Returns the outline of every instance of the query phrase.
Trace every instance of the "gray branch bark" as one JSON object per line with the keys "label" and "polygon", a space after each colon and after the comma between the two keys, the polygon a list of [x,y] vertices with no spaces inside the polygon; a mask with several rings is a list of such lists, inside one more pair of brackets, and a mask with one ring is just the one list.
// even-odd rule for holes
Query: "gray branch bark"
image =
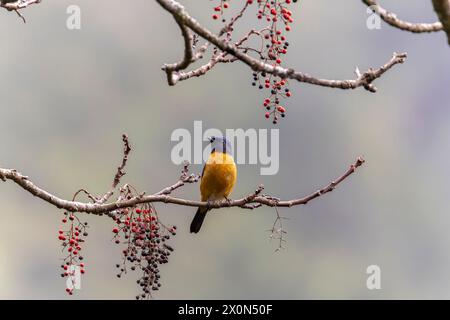
{"label": "gray branch bark", "polygon": [[407,57],[406,53],[395,53],[389,62],[377,69],[370,68],[364,73],[358,73],[356,79],[348,80],[339,80],[323,79],[317,78],[290,68],[285,68],[265,63],[262,61],[254,58],[238,49],[235,45],[221,38],[221,34],[217,35],[204,27],[195,19],[191,17],[182,5],[176,1],[172,0],[156,0],[165,10],[172,14],[176,21],[180,26],[185,44],[185,52],[184,59],[178,63],[170,65],[166,65],[164,69],[167,73],[169,85],[176,83],[178,77],[173,74],[174,70],[190,64],[190,58],[193,56],[188,52],[192,49],[186,45],[190,44],[190,40],[185,38],[190,36],[184,28],[188,28],[198,35],[214,45],[225,53],[234,57],[249,66],[252,70],[272,74],[284,79],[292,79],[301,82],[330,88],[349,89],[354,89],[362,87],[371,92],[376,92],[377,88],[373,84],[374,80],[378,79],[394,66],[403,63]]}
{"label": "gray branch bark", "polygon": [[432,0],[434,9],[439,19],[443,26],[443,30],[445,31],[447,35],[448,43],[450,46],[450,0]]}

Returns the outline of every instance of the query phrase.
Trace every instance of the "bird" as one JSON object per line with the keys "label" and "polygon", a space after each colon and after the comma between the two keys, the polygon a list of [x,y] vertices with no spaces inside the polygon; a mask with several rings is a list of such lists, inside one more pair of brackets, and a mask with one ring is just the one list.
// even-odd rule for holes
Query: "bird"
{"label": "bird", "polygon": [[[237,168],[232,153],[231,143],[224,137],[216,136],[209,139],[211,146],[211,153],[203,168],[200,185],[201,201],[207,201],[208,203],[225,199],[227,200],[233,189],[237,179]],[[210,208],[206,207],[199,207],[191,223],[190,228],[190,233],[198,233],[200,230],[206,215]]]}

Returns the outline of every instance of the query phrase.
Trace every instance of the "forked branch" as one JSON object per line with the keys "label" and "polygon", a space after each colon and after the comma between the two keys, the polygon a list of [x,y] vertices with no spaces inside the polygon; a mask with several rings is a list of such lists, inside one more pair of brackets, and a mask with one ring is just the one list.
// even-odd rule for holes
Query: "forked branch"
{"label": "forked branch", "polygon": [[401,30],[407,31],[415,33],[428,33],[433,32],[442,31],[443,29],[442,23],[438,22],[432,23],[413,23],[399,19],[396,14],[390,12],[378,4],[378,1],[374,0],[362,0],[364,4],[372,8],[373,11],[380,16],[381,19],[390,25]]}
{"label": "forked branch", "polygon": [[[164,188],[160,191],[151,195],[140,194],[126,199],[118,198],[115,202],[105,203],[112,195],[112,190],[99,200],[84,189],[80,190],[86,193],[92,202],[86,203],[66,200],[62,199],[39,187],[26,176],[13,169],[4,169],[0,168],[0,179],[4,181],[10,180],[22,188],[35,196],[56,207],[71,212],[81,212],[101,215],[118,209],[135,207],[137,204],[161,202],[184,206],[195,207],[221,208],[228,207],[239,207],[249,209],[254,209],[262,206],[277,207],[289,207],[306,204],[310,201],[332,191],[360,167],[364,162],[363,158],[358,158],[354,164],[352,164],[346,172],[326,186],[304,197],[290,200],[281,200],[272,196],[261,194],[264,188],[261,184],[254,192],[243,198],[235,200],[226,200],[211,203],[180,198],[171,196],[172,192],[182,187],[187,183],[196,183],[200,176],[188,173],[188,163],[184,166],[181,176],[176,183],[168,187]],[[126,159],[130,151],[128,141],[124,134],[124,157],[113,184],[114,188],[118,187],[120,179],[124,174],[123,170],[126,164]]]}
{"label": "forked branch", "polygon": [[25,24],[26,20],[25,17],[18,11],[22,9],[23,9],[29,6],[29,5],[36,4],[41,2],[41,0],[0,0],[0,7],[2,7],[9,11],[15,11],[18,15],[23,21]]}
{"label": "forked branch", "polygon": [[448,43],[450,46],[450,0],[435,0],[431,1],[433,2],[434,9],[440,20],[442,24],[443,28],[447,35]]}
{"label": "forked branch", "polygon": [[[185,45],[185,52],[183,60],[178,63],[164,66],[168,79],[169,85],[174,85],[179,80],[184,80],[190,77],[202,75],[218,62],[217,55],[213,56],[210,62],[203,66],[202,72],[193,72],[189,75],[178,72],[185,69],[193,62],[197,60],[193,58],[191,36],[187,28],[206,40],[221,50],[223,54],[219,56],[221,59],[227,56],[232,56],[235,60],[225,59],[224,61],[229,62],[238,60],[249,66],[253,71],[262,72],[274,75],[284,79],[291,79],[310,84],[332,88],[347,89],[354,89],[362,87],[371,92],[376,92],[377,88],[373,85],[373,81],[377,79],[394,66],[403,63],[407,57],[406,53],[394,53],[390,61],[378,69],[369,69],[363,73],[358,73],[356,79],[346,80],[334,80],[317,78],[290,68],[285,68],[267,63],[251,56],[244,50],[240,49],[236,43],[232,43],[226,38],[222,38],[223,32],[216,35],[204,27],[196,20],[190,16],[183,6],[176,1],[172,0],[156,0],[165,10],[172,14],[181,29]],[[232,24],[238,19],[232,19]],[[242,15],[243,10],[238,14]]]}

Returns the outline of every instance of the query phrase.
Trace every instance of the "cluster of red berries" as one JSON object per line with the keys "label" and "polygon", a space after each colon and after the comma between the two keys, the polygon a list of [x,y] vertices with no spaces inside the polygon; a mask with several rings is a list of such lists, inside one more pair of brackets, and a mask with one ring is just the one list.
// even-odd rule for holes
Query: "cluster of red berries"
{"label": "cluster of red berries", "polygon": [[[258,4],[257,19],[264,20],[270,24],[259,33],[264,45],[260,48],[247,48],[243,50],[246,52],[256,52],[261,60],[265,63],[276,67],[281,65],[282,61],[281,57],[287,53],[289,44],[284,33],[291,31],[293,22],[292,11],[288,9],[289,5],[298,1],[296,0],[247,0],[247,5]],[[272,118],[273,123],[276,124],[280,117],[286,117],[285,108],[279,104],[282,98],[287,98],[293,96],[288,87],[288,80],[272,75],[267,76],[266,72],[254,72],[253,75],[252,85],[262,89],[269,90],[270,94],[264,101],[263,105],[265,109],[265,117],[268,119]],[[213,9],[222,15],[225,8],[229,7],[229,1],[221,0],[221,4]],[[213,19],[218,19],[219,15],[214,13]]]}
{"label": "cluster of red berries", "polygon": [[154,207],[149,204],[144,204],[134,208],[119,209],[116,213],[115,221],[117,225],[112,229],[115,243],[119,245],[122,244],[126,247],[122,250],[123,256],[123,263],[115,265],[118,269],[117,277],[121,278],[123,274],[127,272],[127,267],[134,272],[137,269],[143,274],[137,282],[141,289],[141,293],[135,297],[138,299],[151,298],[151,292],[158,290],[161,286],[159,265],[167,263],[171,253],[174,249],[166,243],[172,236],[176,235],[176,226],[168,227],[161,223]]}
{"label": "cluster of red berries", "polygon": [[[82,276],[86,271],[84,262],[82,262],[84,258],[81,254],[82,246],[81,246],[88,234],[87,230],[88,226],[88,222],[81,222],[75,214],[71,212],[65,212],[62,221],[64,227],[58,231],[58,239],[62,242],[63,252],[67,253],[66,257],[63,260],[61,277],[68,277],[73,280],[75,276],[75,272],[79,271]],[[71,296],[73,293],[74,286],[70,287],[66,287],[66,292]]]}
{"label": "cluster of red berries", "polygon": [[[253,73],[253,84],[255,87],[256,82],[260,82],[258,87],[261,89],[265,88],[270,89],[270,96],[264,100],[262,105],[266,109],[265,116],[268,119],[272,118],[273,125],[277,123],[280,116],[284,118],[286,114],[286,110],[280,103],[280,98],[286,98],[292,95],[290,90],[286,86],[287,80],[272,76],[266,77],[266,75],[263,71],[261,74]],[[260,77],[264,77],[264,87],[260,81]]]}
{"label": "cluster of red berries", "polygon": [[[229,1],[225,0],[220,0],[220,4],[214,7],[214,12],[215,12],[212,16],[212,17],[214,20],[218,20],[224,14],[224,10],[229,8]],[[223,22],[225,22],[225,19],[222,19]]]}

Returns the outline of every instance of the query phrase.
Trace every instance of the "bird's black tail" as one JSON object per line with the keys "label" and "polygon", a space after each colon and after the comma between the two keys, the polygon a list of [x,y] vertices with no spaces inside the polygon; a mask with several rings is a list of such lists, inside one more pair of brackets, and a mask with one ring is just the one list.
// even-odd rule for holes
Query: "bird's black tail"
{"label": "bird's black tail", "polygon": [[201,228],[202,224],[209,209],[203,207],[199,207],[191,223],[190,228],[190,232],[193,233],[198,233]]}

